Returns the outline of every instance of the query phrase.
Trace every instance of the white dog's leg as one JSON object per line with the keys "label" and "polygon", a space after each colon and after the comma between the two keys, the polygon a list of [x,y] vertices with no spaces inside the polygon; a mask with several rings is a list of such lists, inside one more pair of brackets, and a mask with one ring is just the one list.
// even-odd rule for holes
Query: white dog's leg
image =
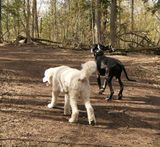
{"label": "white dog's leg", "polygon": [[89,124],[94,125],[96,124],[96,120],[93,107],[92,106],[90,102],[90,88],[89,83],[85,85],[82,92],[81,93],[81,97],[83,98],[84,102],[87,112],[87,113]]}
{"label": "white dog's leg", "polygon": [[89,124],[94,125],[96,124],[96,118],[95,120],[94,110],[90,102],[89,101],[85,101],[85,105],[87,112],[87,113]]}
{"label": "white dog's leg", "polygon": [[72,114],[70,120],[69,118],[69,122],[73,123],[71,122],[77,122],[78,121],[78,117],[79,113],[77,105],[77,101],[76,97],[71,97],[70,99],[70,103],[72,111]]}
{"label": "white dog's leg", "polygon": [[52,103],[48,104],[48,108],[52,108],[55,107],[57,99],[59,93],[57,92],[52,91],[52,97],[51,102]]}
{"label": "white dog's leg", "polygon": [[65,98],[64,109],[64,115],[70,115],[71,113],[70,105],[69,96],[68,94],[65,94]]}

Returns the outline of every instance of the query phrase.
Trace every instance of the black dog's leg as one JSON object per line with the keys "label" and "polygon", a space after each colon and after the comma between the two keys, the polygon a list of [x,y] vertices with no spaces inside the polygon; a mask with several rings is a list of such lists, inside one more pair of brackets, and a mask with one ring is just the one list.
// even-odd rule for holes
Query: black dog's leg
{"label": "black dog's leg", "polygon": [[106,77],[104,81],[104,83],[103,87],[100,88],[99,94],[102,94],[105,90],[108,82],[108,78]]}
{"label": "black dog's leg", "polygon": [[99,88],[100,90],[101,88],[101,81],[100,74],[98,74],[97,77],[97,81]]}
{"label": "black dog's leg", "polygon": [[108,83],[108,76],[106,76],[103,87],[103,90],[105,90]]}
{"label": "black dog's leg", "polygon": [[112,80],[113,76],[109,76],[108,79],[108,85],[110,90],[110,94],[109,98],[106,98],[108,102],[109,101],[111,100],[114,93],[114,91],[112,87]]}
{"label": "black dog's leg", "polygon": [[120,76],[118,79],[120,87],[120,92],[119,90],[118,98],[119,100],[123,98],[121,97],[124,95],[122,95],[124,87],[123,83],[122,82]]}
{"label": "black dog's leg", "polygon": [[102,86],[99,92],[99,94],[102,94],[105,90],[108,83],[108,75],[109,71],[107,67],[105,70],[106,70],[104,83],[103,84],[103,88]]}

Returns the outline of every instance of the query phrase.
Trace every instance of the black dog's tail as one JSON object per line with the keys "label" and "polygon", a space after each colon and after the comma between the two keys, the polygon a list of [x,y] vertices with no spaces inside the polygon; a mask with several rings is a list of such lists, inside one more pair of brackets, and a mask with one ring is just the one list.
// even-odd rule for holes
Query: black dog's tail
{"label": "black dog's tail", "polygon": [[123,70],[128,81],[132,81],[135,82],[137,81],[129,78],[125,68],[123,65]]}

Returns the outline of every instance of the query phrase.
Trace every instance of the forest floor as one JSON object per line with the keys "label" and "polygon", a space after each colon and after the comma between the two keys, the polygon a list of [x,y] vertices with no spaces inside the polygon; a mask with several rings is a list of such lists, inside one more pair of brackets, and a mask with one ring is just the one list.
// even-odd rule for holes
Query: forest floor
{"label": "forest floor", "polygon": [[81,99],[79,99],[79,104],[80,114],[78,123],[72,124],[68,122],[69,116],[63,116],[63,108],[64,100],[63,95],[60,96],[58,102],[57,107],[52,109],[48,109],[47,106],[51,99],[51,87],[46,87],[42,82],[42,80],[45,69],[61,65],[66,65],[80,69],[80,65],[86,61],[94,59],[89,50],[87,51],[78,51],[66,49],[59,49],[43,46],[39,47],[27,46],[22,47],[2,46],[0,48],[0,146],[5,147],[20,146],[55,147],[66,147],[74,146],[78,147],[85,146],[90,147],[94,146],[111,147],[123,146],[130,147],[160,147],[160,56],[153,55],[133,54],[129,54],[125,56],[117,55],[110,55],[122,61],[127,69],[129,77],[138,81],[136,82],[131,82],[127,81],[123,73],[122,77],[125,87],[122,100],[117,100],[117,95],[119,88],[118,82],[114,78],[113,82],[113,86],[115,90],[114,98],[112,102],[108,102],[104,99],[109,93],[108,87],[103,95],[98,95],[98,87],[96,81],[96,75],[93,75],[90,80],[91,86],[91,102],[95,111],[97,122],[95,126],[88,125],[87,117],[85,108]]}

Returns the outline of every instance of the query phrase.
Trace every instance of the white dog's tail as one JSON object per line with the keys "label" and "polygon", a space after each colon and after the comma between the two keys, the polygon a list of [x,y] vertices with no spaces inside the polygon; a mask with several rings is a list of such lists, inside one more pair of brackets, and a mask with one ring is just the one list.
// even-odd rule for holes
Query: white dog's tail
{"label": "white dog's tail", "polygon": [[97,69],[96,62],[94,61],[89,61],[81,65],[82,67],[80,76],[80,80],[88,79],[96,70]]}

